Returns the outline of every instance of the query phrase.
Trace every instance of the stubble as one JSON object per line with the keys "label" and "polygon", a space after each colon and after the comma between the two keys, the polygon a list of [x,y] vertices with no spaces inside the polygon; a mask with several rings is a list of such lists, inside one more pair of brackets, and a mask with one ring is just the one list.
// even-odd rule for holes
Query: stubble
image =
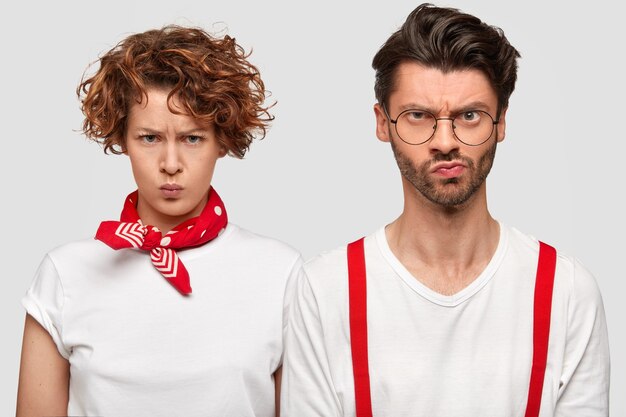
{"label": "stubble", "polygon": [[[493,144],[479,159],[476,164],[473,160],[460,154],[458,150],[446,154],[440,153],[435,154],[431,159],[417,166],[411,160],[408,156],[401,151],[391,142],[393,152],[402,176],[413,185],[418,192],[431,202],[446,208],[452,208],[462,205],[470,199],[482,185],[486,179],[492,167],[498,142],[494,140]],[[450,162],[453,161],[462,161],[467,168],[467,174],[460,178],[442,179],[433,178],[430,172],[432,165],[439,162]]]}

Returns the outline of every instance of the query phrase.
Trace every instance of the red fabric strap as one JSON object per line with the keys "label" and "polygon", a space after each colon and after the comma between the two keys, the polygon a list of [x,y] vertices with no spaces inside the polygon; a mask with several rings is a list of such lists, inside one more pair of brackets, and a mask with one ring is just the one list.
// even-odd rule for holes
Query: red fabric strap
{"label": "red fabric strap", "polygon": [[349,307],[350,331],[354,381],[355,387],[356,417],[372,417],[371,397],[368,360],[367,315],[366,271],[364,249],[364,239],[362,238],[348,245],[347,253],[348,257],[349,287]]}
{"label": "red fabric strap", "polygon": [[[371,393],[370,386],[368,358],[367,316],[366,270],[364,248],[364,239],[362,238],[349,244],[347,250],[349,281],[349,311],[351,346],[355,391],[356,417],[372,417]],[[556,265],[556,249],[540,241],[540,246],[537,273],[535,284],[533,326],[533,359],[527,405],[525,417],[538,417],[540,408],[548,349],[553,288]]]}
{"label": "red fabric strap", "polygon": [[533,359],[527,405],[526,410],[525,417],[537,417],[539,414],[547,359],[549,339],[552,298],[555,271],[556,267],[556,250],[552,247],[542,242],[539,242],[540,246],[534,298],[533,351]]}

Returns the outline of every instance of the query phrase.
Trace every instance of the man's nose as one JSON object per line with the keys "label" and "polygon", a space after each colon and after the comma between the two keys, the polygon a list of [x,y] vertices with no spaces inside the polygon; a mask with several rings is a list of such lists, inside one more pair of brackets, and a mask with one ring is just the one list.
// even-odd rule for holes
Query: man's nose
{"label": "man's nose", "polygon": [[437,121],[435,131],[432,137],[428,143],[431,152],[436,153],[448,154],[453,151],[459,149],[459,142],[454,135],[453,122],[452,118],[438,118]]}

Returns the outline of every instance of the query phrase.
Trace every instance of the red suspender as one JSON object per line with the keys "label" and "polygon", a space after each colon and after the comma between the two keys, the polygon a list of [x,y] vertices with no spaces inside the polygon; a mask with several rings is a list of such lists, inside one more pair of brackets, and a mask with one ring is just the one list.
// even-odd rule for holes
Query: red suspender
{"label": "red suspender", "polygon": [[349,311],[351,346],[355,389],[356,417],[372,417],[371,399],[368,358],[367,319],[366,274],[364,248],[364,239],[362,238],[350,244],[347,249],[348,259],[349,285]]}
{"label": "red suspender", "polygon": [[539,413],[547,358],[550,327],[550,322],[554,277],[556,265],[556,250],[552,247],[540,241],[539,258],[535,286],[533,344],[533,360],[527,406],[525,417],[537,417]]}
{"label": "red suspender", "polygon": [[[366,276],[364,245],[364,239],[362,238],[349,244],[347,249],[349,281],[349,310],[351,345],[355,391],[356,417],[372,417],[371,397],[368,362],[367,317]],[[538,417],[540,406],[547,358],[554,277],[556,262],[556,249],[539,241],[540,246],[534,298],[533,349],[533,360],[527,406],[525,417]]]}

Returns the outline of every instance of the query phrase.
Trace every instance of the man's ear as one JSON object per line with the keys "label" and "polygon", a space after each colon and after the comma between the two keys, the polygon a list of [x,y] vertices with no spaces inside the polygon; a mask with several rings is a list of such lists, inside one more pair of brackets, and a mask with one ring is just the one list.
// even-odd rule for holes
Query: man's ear
{"label": "man's ear", "polygon": [[373,108],[375,114],[376,122],[376,135],[379,140],[383,142],[391,142],[390,131],[390,123],[388,118],[381,104],[380,103],[376,103]]}
{"label": "man's ear", "polygon": [[509,107],[505,107],[500,113],[499,121],[497,125],[496,124],[497,139],[498,143],[503,141],[505,137],[506,125],[506,113]]}

